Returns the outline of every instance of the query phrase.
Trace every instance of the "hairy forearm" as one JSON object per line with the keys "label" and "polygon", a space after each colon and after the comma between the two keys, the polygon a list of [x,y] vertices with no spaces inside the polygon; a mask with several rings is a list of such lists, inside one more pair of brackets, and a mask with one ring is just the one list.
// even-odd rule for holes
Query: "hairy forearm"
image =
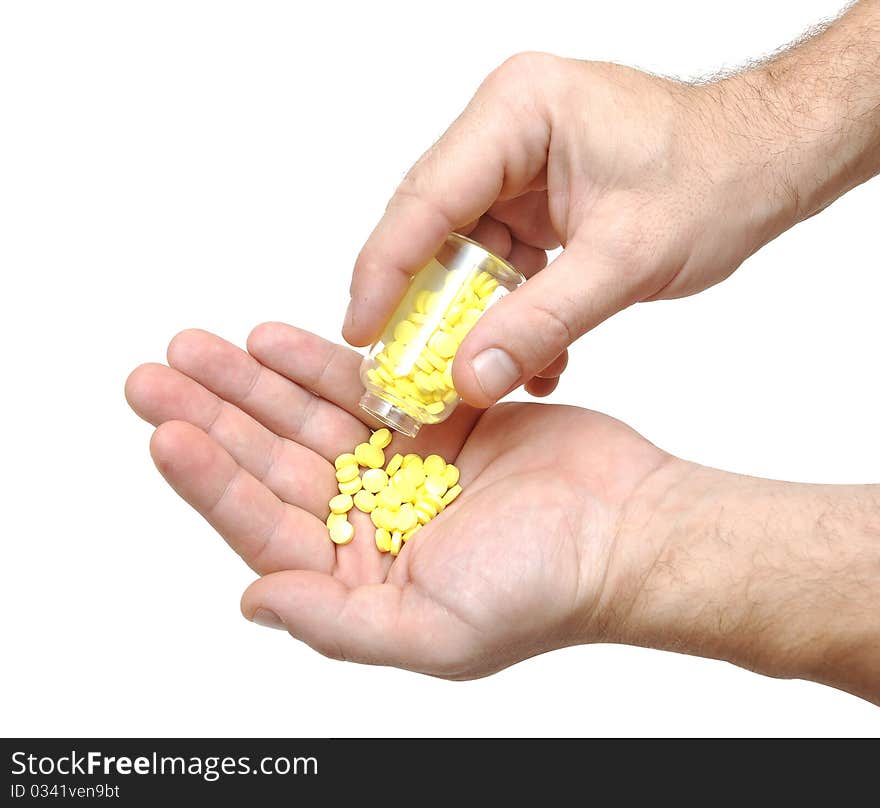
{"label": "hairy forearm", "polygon": [[765,175],[761,185],[776,201],[770,236],[818,212],[844,193],[880,172],[880,0],[862,0],[821,32],[746,71],[706,87],[706,92],[730,111],[732,124],[725,133],[734,145],[733,153],[749,154],[749,162]]}
{"label": "hairy forearm", "polygon": [[718,658],[776,677],[810,679],[831,685],[880,703],[880,486],[828,486],[793,484],[739,476],[673,460],[649,479],[620,529],[634,533],[649,551],[644,565],[620,565],[641,572],[618,584],[633,595],[615,615],[622,641]]}

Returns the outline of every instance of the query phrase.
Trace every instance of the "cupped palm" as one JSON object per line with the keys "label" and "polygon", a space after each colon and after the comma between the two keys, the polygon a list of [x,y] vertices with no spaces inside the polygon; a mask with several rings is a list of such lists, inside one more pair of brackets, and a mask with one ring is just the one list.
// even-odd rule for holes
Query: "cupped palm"
{"label": "cupped palm", "polygon": [[291,634],[330,656],[378,664],[389,664],[457,679],[485,675],[528,656],[585,639],[599,631],[621,575],[610,576],[620,524],[635,489],[669,457],[617,420],[576,407],[508,402],[482,412],[462,405],[445,424],[423,428],[415,440],[397,436],[385,452],[437,453],[460,466],[463,494],[407,542],[396,560],[376,549],[370,517],[354,511],[355,539],[347,546],[333,546],[324,527],[328,499],[337,491],[332,460],[368,437],[371,426],[357,408],[359,354],[291,326],[270,322],[253,330],[246,352],[204,331],[183,331],[168,346],[168,365],[144,364],[130,375],[125,392],[134,411],[158,427],[150,444],[154,460],[170,484],[207,519],[261,577],[243,594],[242,609],[246,616],[275,614]]}

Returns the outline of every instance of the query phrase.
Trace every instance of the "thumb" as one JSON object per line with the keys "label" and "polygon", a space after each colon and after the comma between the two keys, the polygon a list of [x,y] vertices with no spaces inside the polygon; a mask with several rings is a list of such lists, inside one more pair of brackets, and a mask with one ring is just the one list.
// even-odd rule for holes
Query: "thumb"
{"label": "thumb", "polygon": [[618,272],[609,264],[591,259],[582,245],[571,241],[564,251],[546,268],[489,308],[466,337],[456,354],[453,364],[453,380],[460,397],[470,405],[483,408],[488,407],[545,368],[577,338],[632,302],[625,273]]}
{"label": "thumb", "polygon": [[362,346],[372,343],[406,290],[412,275],[425,265],[451,233],[477,220],[500,198],[513,198],[525,191],[545,167],[549,142],[549,125],[544,103],[546,88],[539,85],[537,75],[546,78],[548,71],[537,68],[557,58],[531,53],[510,59],[485,80],[466,109],[434,146],[425,153],[407,175],[388,204],[384,214],[358,255],[351,282],[351,297],[342,336],[353,345]]}

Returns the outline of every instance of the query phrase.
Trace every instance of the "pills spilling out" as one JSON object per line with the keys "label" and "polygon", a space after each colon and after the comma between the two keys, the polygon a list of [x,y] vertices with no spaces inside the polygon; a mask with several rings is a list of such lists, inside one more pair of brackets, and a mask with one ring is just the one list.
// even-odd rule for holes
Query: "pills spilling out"
{"label": "pills spilling out", "polygon": [[341,454],[334,462],[339,493],[329,501],[329,515],[326,522],[331,540],[338,545],[348,544],[354,537],[354,528],[347,518],[353,508],[370,515],[375,530],[374,539],[378,551],[396,556],[403,545],[422,527],[455,500],[462,491],[457,467],[435,454],[423,458],[416,454],[396,454],[386,461],[384,450],[390,444],[392,436],[388,429],[383,428],[374,432],[367,443],[358,444],[353,453]]}
{"label": "pills spilling out", "polygon": [[[452,360],[465,337],[487,307],[498,295],[499,281],[486,271],[476,271],[451,299],[442,291],[423,290],[415,296],[413,308],[393,326],[392,337],[373,358],[375,364],[367,370],[367,379],[395,400],[405,411],[419,413],[422,422],[443,421],[442,414],[458,402],[452,379]],[[378,468],[363,460],[376,460],[363,452],[357,459],[361,465]],[[437,323],[432,329],[430,323]]]}

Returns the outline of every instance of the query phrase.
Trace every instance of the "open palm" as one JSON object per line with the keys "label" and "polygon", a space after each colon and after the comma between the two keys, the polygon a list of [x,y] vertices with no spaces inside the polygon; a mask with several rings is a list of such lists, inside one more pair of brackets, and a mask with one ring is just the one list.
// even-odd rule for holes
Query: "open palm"
{"label": "open palm", "polygon": [[461,405],[445,424],[424,428],[416,440],[396,436],[387,452],[438,453],[459,466],[464,490],[456,502],[416,534],[395,559],[376,550],[369,516],[352,513],[357,535],[351,544],[338,547],[329,541],[324,523],[329,498],[337,491],[332,459],[368,438],[370,426],[358,409],[360,354],[290,326],[270,322],[254,330],[244,351],[209,333],[192,330],[177,335],[168,348],[168,366],[148,363],[132,372],[125,389],[133,410],[158,427],[151,442],[152,456],[166,480],[216,528],[261,578],[246,590],[241,606],[246,616],[271,620],[276,614],[289,632],[328,656],[378,664],[389,664],[456,679],[485,675],[529,656],[587,638],[599,630],[609,601],[616,596],[608,571],[619,553],[614,542],[628,501],[640,482],[669,457],[624,425],[606,416],[574,407],[512,403],[481,411]]}

